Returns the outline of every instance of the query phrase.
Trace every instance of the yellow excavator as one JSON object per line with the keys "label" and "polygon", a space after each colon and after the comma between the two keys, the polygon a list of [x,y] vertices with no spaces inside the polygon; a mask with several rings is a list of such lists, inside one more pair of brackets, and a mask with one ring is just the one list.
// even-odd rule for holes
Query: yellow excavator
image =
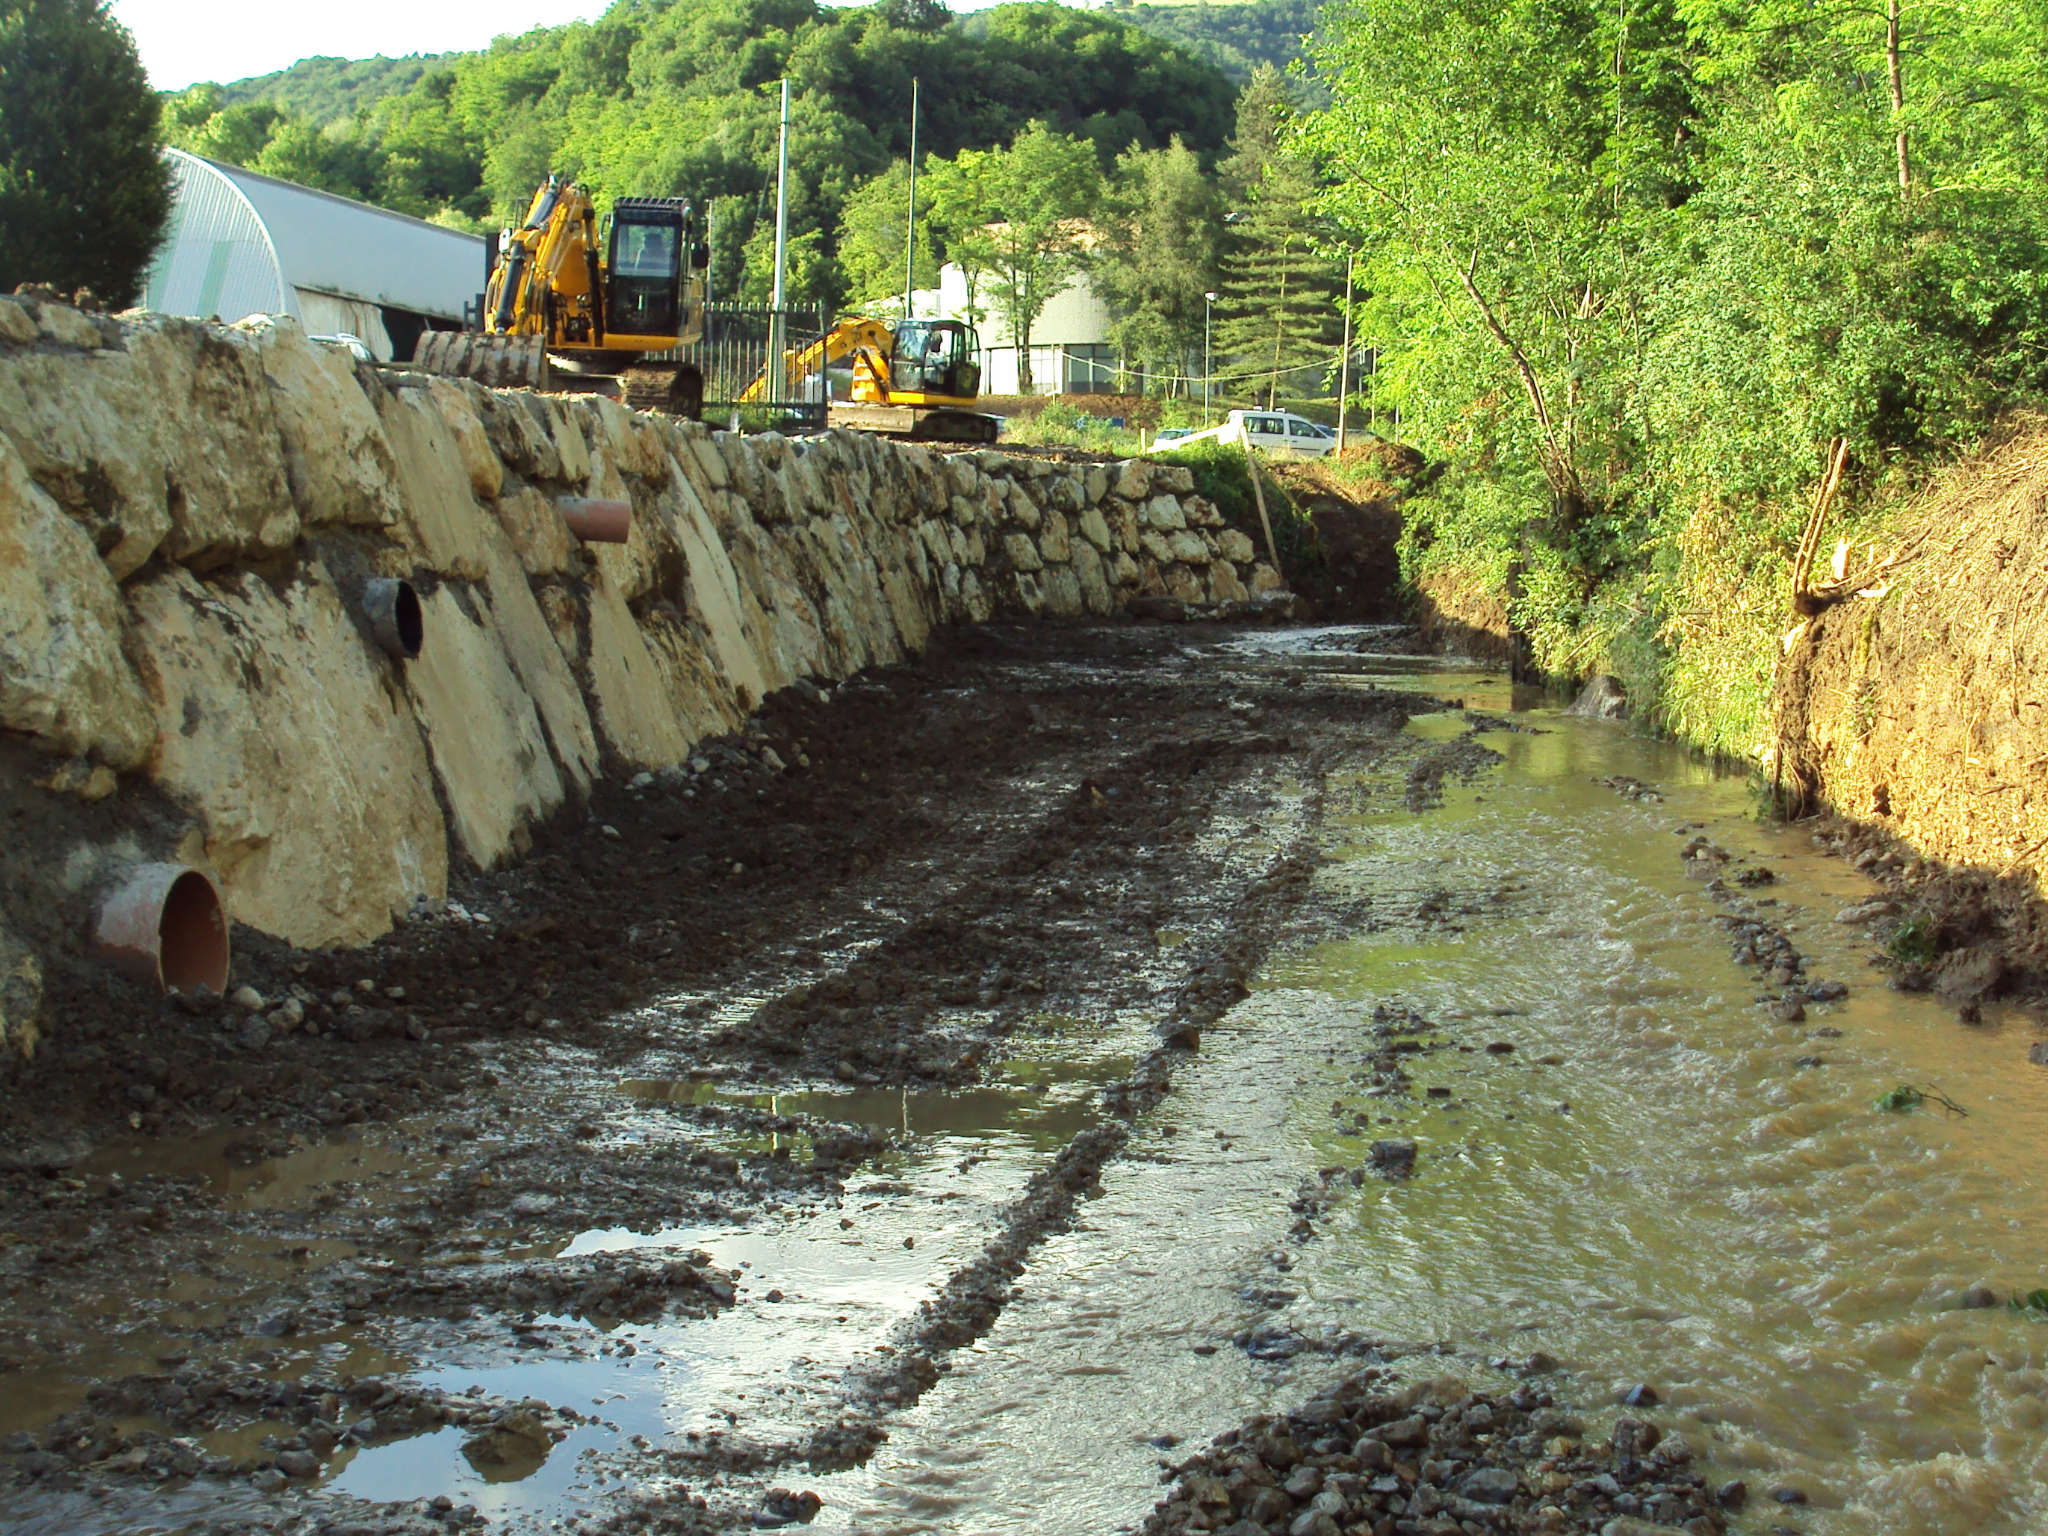
{"label": "yellow excavator", "polygon": [[[846,319],[808,346],[783,353],[783,399],[797,396],[805,380],[822,376],[826,367],[852,357],[851,401],[827,401],[829,424],[922,441],[994,443],[1001,418],[974,410],[980,387],[979,338],[972,327],[952,320],[905,320],[893,327],[874,319]],[[772,364],[741,394],[741,404],[770,401]]]}
{"label": "yellow excavator", "polygon": [[648,355],[690,345],[702,336],[708,249],[690,204],[677,198],[619,198],[603,221],[585,190],[553,176],[536,191],[522,226],[506,232],[485,293],[482,332],[425,332],[415,349],[415,366],[506,388],[606,390],[614,378],[627,405],[695,418],[702,412],[704,380],[695,365],[647,362]]}

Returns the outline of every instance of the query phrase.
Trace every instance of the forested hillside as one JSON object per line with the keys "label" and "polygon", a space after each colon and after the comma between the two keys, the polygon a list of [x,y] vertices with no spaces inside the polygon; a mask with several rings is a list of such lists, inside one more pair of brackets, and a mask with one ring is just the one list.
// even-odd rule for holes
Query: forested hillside
{"label": "forested hillside", "polygon": [[1189,3],[1115,3],[1110,12],[1157,36],[1176,42],[1240,80],[1248,79],[1254,68],[1262,64],[1284,69],[1302,56],[1304,39],[1314,30],[1325,0],[1239,0],[1235,3],[1212,3],[1208,0],[1193,0]]}
{"label": "forested hillside", "polygon": [[[201,153],[429,218],[477,228],[511,219],[550,171],[577,176],[604,195],[685,195],[711,210],[717,290],[755,292],[765,283],[778,110],[776,81],[787,76],[794,94],[790,202],[795,294],[833,301],[845,290],[834,252],[848,194],[908,157],[912,78],[921,81],[920,150],[941,158],[1007,145],[1032,122],[1089,143],[1102,167],[1130,148],[1163,149],[1176,139],[1212,159],[1230,131],[1234,88],[1217,68],[1117,20],[1051,3],[999,6],[969,33],[932,0],[893,0],[858,8],[829,8],[807,0],[652,1],[614,6],[602,19],[499,39],[484,51],[431,61],[411,86],[329,121],[267,100],[232,102],[217,88],[198,86],[166,102],[170,141]],[[347,77],[323,72],[322,102],[347,89]]]}
{"label": "forested hillside", "polygon": [[220,85],[218,100],[222,107],[266,102],[286,115],[319,126],[352,118],[358,111],[412,87],[427,71],[450,63],[451,55],[413,55],[395,58],[380,55],[361,60],[319,55],[299,60],[285,70]]}

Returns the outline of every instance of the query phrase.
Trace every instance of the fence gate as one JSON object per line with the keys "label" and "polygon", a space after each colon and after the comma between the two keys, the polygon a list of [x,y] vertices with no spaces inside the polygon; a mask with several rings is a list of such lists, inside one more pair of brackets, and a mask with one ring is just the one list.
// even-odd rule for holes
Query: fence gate
{"label": "fence gate", "polygon": [[[703,419],[709,426],[754,431],[773,430],[791,434],[822,431],[826,426],[827,381],[821,372],[790,386],[775,354],[778,341],[784,350],[799,350],[820,339],[828,320],[820,308],[785,308],[717,302],[705,306],[704,334],[699,341],[670,355],[677,361],[695,364],[705,380]],[[765,382],[754,398],[740,399],[758,379]]]}

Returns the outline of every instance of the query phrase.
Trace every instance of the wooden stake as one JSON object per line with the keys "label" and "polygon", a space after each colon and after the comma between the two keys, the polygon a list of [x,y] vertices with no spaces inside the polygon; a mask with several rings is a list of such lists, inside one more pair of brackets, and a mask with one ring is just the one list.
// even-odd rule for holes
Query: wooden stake
{"label": "wooden stake", "polygon": [[1795,612],[1810,613],[1809,581],[1825,515],[1838,489],[1845,466],[1848,450],[1847,438],[1837,438],[1833,444],[1830,465],[1804,529],[1792,572],[1792,604]]}
{"label": "wooden stake", "polygon": [[1257,510],[1265,536],[1270,561],[1275,572],[1280,574],[1281,566],[1262,488],[1258,456],[1248,441],[1244,448],[1248,472],[1254,493]]}

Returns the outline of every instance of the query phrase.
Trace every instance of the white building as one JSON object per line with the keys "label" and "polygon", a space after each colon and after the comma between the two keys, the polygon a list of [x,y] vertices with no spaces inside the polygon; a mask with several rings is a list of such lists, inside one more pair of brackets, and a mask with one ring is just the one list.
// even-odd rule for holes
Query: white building
{"label": "white building", "polygon": [[[1110,314],[1085,275],[1077,275],[1046,307],[1032,327],[1030,353],[1034,394],[1114,392],[1116,385],[1116,350],[1110,343]],[[1018,350],[1014,337],[1000,318],[985,280],[975,293],[976,327],[982,340],[983,395],[1021,394]],[[914,297],[918,317],[966,319],[969,309],[967,279],[958,265],[942,266],[938,290],[919,290]]]}
{"label": "white building", "polygon": [[487,242],[482,238],[170,148],[164,153],[173,171],[175,200],[166,235],[152,265],[145,292],[145,307],[167,313],[232,320],[254,313],[294,315],[311,334],[355,334],[381,360],[410,357],[416,336],[430,322],[458,326],[483,292]]}

